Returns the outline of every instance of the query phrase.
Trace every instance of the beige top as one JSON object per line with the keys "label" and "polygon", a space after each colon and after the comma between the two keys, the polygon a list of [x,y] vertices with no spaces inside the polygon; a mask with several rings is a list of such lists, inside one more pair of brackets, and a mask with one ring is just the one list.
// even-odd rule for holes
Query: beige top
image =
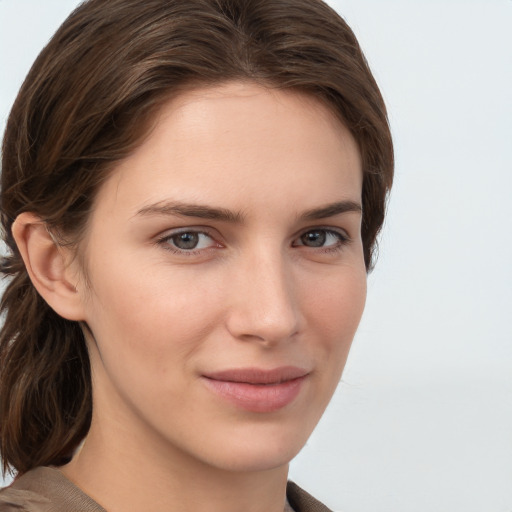
{"label": "beige top", "polygon": [[[0,512],[107,512],[103,508],[65,477],[59,470],[48,467],[39,467],[28,472],[14,481],[12,485],[0,490]],[[283,512],[331,512],[329,509],[292,482],[288,482],[287,491],[287,501]]]}

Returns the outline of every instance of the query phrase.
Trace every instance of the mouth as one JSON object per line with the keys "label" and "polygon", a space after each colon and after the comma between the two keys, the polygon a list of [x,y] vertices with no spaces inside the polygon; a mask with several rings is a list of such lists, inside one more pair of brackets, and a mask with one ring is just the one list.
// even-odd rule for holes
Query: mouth
{"label": "mouth", "polygon": [[236,407],[252,412],[265,413],[277,411],[292,403],[299,394],[309,374],[307,370],[292,366],[287,366],[268,370],[256,368],[248,368],[232,369],[209,373],[202,375],[205,385],[218,396]]}

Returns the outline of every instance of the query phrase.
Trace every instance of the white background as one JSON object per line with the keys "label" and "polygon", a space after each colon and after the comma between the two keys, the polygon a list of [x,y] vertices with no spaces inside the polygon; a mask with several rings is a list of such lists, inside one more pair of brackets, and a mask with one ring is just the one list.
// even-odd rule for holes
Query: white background
{"label": "white background", "polygon": [[[330,408],[300,456],[292,463],[291,477],[336,510],[352,512],[512,512],[512,0],[331,0],[331,4],[345,17],[358,36],[388,104],[396,149],[396,179],[376,270],[370,275],[368,305],[343,378]],[[37,53],[77,2],[73,0],[0,0],[0,121],[2,129],[15,94]]]}

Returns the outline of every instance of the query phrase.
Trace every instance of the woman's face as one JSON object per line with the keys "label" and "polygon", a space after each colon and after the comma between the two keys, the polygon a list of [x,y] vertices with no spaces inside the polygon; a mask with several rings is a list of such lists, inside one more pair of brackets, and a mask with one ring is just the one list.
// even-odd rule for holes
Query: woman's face
{"label": "woman's face", "polygon": [[118,166],[99,192],[84,244],[87,285],[78,288],[83,297],[83,315],[95,338],[88,339],[93,373],[94,403],[93,428],[115,444],[130,442],[130,450],[165,458],[176,454],[199,463],[230,470],[256,470],[283,466],[300,450],[320,418],[337,385],[364,306],[366,277],[360,233],[362,172],[359,153],[352,135],[320,102],[299,93],[266,89],[253,84],[237,82],[188,92],[171,101],[161,110],[156,126],[144,143]]}

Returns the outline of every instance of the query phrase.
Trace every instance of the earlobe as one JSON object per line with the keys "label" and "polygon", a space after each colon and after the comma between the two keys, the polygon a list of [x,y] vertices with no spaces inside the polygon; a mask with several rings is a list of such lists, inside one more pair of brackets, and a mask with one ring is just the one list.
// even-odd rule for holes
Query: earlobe
{"label": "earlobe", "polygon": [[47,224],[37,216],[29,212],[24,212],[17,217],[12,227],[13,235],[33,285],[46,302],[61,316],[69,320],[85,321],[81,294],[76,289],[76,274],[70,266],[72,255],[68,249],[59,245],[47,228]]}

